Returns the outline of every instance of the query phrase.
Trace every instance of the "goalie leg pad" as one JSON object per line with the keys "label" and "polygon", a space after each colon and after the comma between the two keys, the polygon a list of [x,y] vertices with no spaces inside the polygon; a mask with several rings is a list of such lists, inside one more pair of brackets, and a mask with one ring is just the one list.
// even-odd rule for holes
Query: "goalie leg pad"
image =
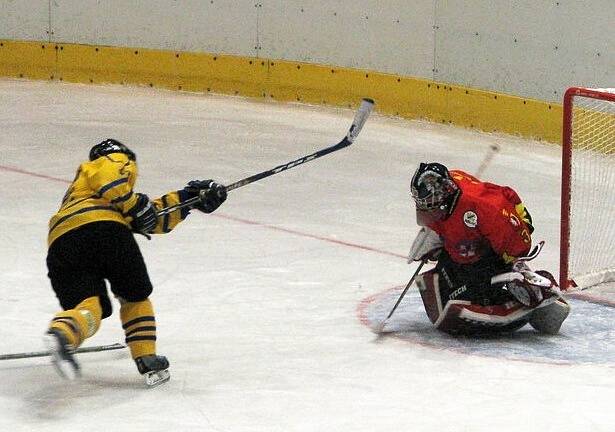
{"label": "goalie leg pad", "polygon": [[556,301],[543,307],[536,308],[531,314],[529,322],[533,328],[542,333],[554,335],[558,333],[564,321],[569,314],[571,307],[564,299],[558,298]]}
{"label": "goalie leg pad", "polygon": [[416,280],[426,313],[431,322],[434,323],[438,320],[443,310],[443,306],[440,292],[439,275],[436,269],[432,269],[418,276]]}
{"label": "goalie leg pad", "polygon": [[[466,285],[462,285],[457,287],[452,286],[454,283],[446,269],[436,267],[418,276],[416,282],[427,314],[431,322],[435,323],[440,319],[445,307],[450,300],[467,300],[468,289]],[[468,300],[466,303],[471,304]]]}
{"label": "goalie leg pad", "polygon": [[433,269],[424,273],[416,279],[426,312],[430,320],[438,330],[455,335],[466,335],[513,331],[527,324],[532,309],[525,307],[517,302],[510,301],[503,304],[486,306],[475,304],[466,300],[450,300],[457,290],[447,295],[448,290],[446,286],[442,289],[439,279],[439,273]]}
{"label": "goalie leg pad", "polygon": [[451,301],[447,304],[439,321],[435,323],[436,327],[440,330],[453,335],[481,335],[515,331],[527,324],[532,310],[523,306],[516,302],[507,302],[507,304],[487,306],[472,304],[470,302],[456,300],[458,301]]}

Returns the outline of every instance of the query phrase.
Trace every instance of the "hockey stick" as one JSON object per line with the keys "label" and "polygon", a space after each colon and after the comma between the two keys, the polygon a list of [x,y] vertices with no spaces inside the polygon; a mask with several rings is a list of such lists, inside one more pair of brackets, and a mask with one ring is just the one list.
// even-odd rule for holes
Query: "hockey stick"
{"label": "hockey stick", "polygon": [[474,175],[477,177],[481,177],[485,170],[487,169],[495,155],[499,152],[500,148],[497,144],[490,145],[488,150],[476,171]]}
{"label": "hockey stick", "polygon": [[[273,175],[326,155],[351,145],[357,137],[370,114],[373,108],[374,102],[372,99],[364,98],[356,113],[353,121],[345,137],[339,143],[325,148],[313,153],[263,172],[248,177],[226,186],[226,190],[230,191]],[[166,215],[181,208],[191,206],[201,200],[201,196],[196,196],[178,204],[164,208],[157,212],[158,217]]]}
{"label": "hockey stick", "polygon": [[413,283],[415,279],[424,265],[428,261],[424,260],[420,262],[420,263],[415,272],[407,284],[405,288],[398,299],[396,303],[388,315],[380,324],[375,330],[376,333],[381,334],[384,332],[384,328],[386,324],[389,319],[393,314],[404,297],[406,293]]}
{"label": "hockey stick", "polygon": [[[28,352],[9,354],[4,354],[0,355],[0,360],[6,360],[19,359],[41,357],[49,356],[51,355],[49,351],[36,351],[32,352]],[[85,353],[105,351],[121,349],[126,348],[126,346],[119,343],[87,347],[81,347],[71,352],[76,353]]]}

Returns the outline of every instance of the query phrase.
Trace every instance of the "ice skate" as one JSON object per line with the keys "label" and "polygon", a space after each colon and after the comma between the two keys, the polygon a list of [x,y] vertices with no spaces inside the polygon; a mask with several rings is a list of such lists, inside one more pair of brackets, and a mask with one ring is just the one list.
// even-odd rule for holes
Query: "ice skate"
{"label": "ice skate", "polygon": [[170,378],[170,372],[168,371],[169,363],[165,356],[151,355],[147,355],[135,359],[135,362],[139,371],[144,377],[147,386],[154,387],[167,382]]}
{"label": "ice skate", "polygon": [[60,376],[68,380],[74,380],[80,376],[80,368],[72,353],[72,348],[69,344],[64,334],[60,331],[56,329],[51,329],[44,335],[44,341],[48,348],[51,356],[52,362]]}

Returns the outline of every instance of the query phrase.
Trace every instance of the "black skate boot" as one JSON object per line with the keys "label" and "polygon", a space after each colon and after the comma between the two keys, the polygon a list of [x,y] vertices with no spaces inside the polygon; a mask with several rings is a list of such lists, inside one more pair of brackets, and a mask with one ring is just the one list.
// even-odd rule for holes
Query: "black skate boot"
{"label": "black skate boot", "polygon": [[144,376],[146,384],[151,387],[157,386],[166,382],[170,379],[170,374],[168,370],[169,362],[165,356],[153,355],[145,355],[134,360],[140,373]]}
{"label": "black skate boot", "polygon": [[52,362],[60,376],[68,380],[74,380],[80,376],[80,368],[72,353],[72,348],[68,343],[66,336],[59,330],[55,329],[51,329],[44,335],[44,341],[50,352]]}

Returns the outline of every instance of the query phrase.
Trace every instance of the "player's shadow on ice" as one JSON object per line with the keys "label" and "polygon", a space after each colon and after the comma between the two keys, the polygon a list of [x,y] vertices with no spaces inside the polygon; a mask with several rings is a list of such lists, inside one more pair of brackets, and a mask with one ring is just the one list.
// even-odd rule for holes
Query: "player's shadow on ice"
{"label": "player's shadow on ice", "polygon": [[133,364],[129,364],[124,368],[118,368],[116,359],[126,355],[118,354],[105,354],[103,358],[86,357],[82,363],[82,377],[74,381],[66,381],[59,376],[47,358],[12,360],[0,363],[0,379],[3,383],[0,390],[3,399],[17,399],[16,405],[21,407],[13,414],[21,419],[22,424],[33,424],[33,430],[37,430],[34,425],[43,422],[74,418],[90,410],[107,409],[111,406],[128,402],[144,385],[141,377],[135,373]]}

